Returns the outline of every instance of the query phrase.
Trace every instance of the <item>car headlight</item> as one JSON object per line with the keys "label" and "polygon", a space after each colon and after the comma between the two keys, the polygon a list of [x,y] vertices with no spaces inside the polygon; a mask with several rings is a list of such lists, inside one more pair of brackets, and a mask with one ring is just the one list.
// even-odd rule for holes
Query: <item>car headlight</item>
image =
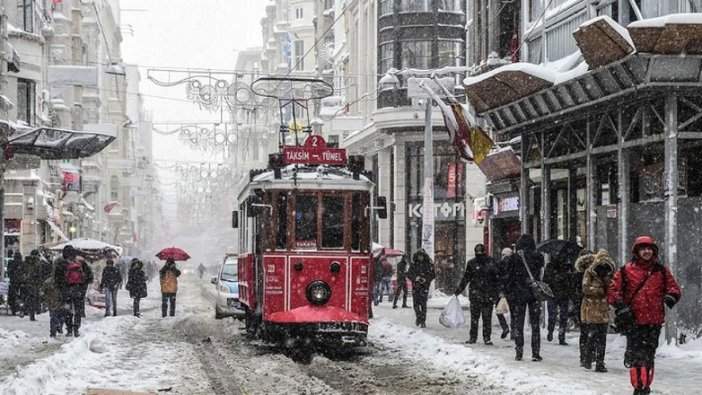
{"label": "car headlight", "polygon": [[309,284],[306,290],[306,295],[309,302],[316,305],[322,305],[326,303],[329,299],[331,295],[331,289],[327,283],[323,281],[318,280]]}
{"label": "car headlight", "polygon": [[219,287],[219,291],[225,293],[229,293],[231,292],[229,287],[220,284]]}

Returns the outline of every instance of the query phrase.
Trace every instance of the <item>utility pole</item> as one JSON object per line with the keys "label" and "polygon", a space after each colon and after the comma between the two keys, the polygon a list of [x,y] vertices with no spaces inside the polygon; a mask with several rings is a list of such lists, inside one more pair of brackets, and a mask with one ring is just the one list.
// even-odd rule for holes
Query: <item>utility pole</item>
{"label": "utility pole", "polygon": [[[5,99],[7,82],[6,78],[7,74],[7,65],[8,37],[7,18],[5,6],[6,0],[0,0],[0,100],[0,119],[9,121],[9,111],[8,104]],[[0,151],[0,251],[3,260],[0,266],[3,269],[0,274],[4,275],[4,260],[6,256],[5,247],[5,230],[4,207],[4,175],[6,163],[5,153]],[[9,129],[4,127],[0,129],[0,141],[5,142],[8,140]]]}

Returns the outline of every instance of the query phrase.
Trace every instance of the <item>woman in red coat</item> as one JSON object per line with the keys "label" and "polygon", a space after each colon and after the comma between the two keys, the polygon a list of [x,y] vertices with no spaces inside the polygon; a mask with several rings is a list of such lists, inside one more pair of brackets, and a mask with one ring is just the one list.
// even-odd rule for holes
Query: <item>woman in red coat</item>
{"label": "woman in red coat", "polygon": [[625,304],[630,306],[635,318],[634,327],[627,335],[627,344],[624,360],[624,365],[630,368],[630,377],[632,385],[635,389],[634,395],[642,395],[649,394],[654,375],[654,359],[661,328],[665,321],[664,304],[671,308],[681,299],[681,291],[669,268],[658,261],[658,248],[652,237],[642,236],[636,239],[632,248],[633,259],[616,272],[608,290],[607,302],[611,305],[617,306]]}

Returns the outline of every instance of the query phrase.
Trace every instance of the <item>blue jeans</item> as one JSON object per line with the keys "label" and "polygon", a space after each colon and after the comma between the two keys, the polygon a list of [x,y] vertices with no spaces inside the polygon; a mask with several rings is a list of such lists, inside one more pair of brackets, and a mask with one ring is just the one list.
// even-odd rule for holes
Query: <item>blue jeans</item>
{"label": "blue jeans", "polygon": [[106,315],[109,315],[111,311],[116,316],[117,296],[117,286],[113,289],[108,287],[104,289],[105,299]]}
{"label": "blue jeans", "polygon": [[559,333],[559,341],[564,341],[569,317],[568,315],[569,299],[567,298],[562,298],[560,299],[555,299],[547,301],[548,319],[547,327],[549,332],[553,332],[556,324],[556,316],[558,316],[559,328],[558,335]]}
{"label": "blue jeans", "polygon": [[380,282],[378,282],[376,290],[376,304],[382,302],[383,294],[383,290],[385,290],[388,296],[388,301],[392,301],[391,282],[391,277],[383,277]]}
{"label": "blue jeans", "polygon": [[50,321],[50,335],[55,336],[61,329],[63,325],[64,321],[64,311],[61,307],[57,309],[49,309]]}

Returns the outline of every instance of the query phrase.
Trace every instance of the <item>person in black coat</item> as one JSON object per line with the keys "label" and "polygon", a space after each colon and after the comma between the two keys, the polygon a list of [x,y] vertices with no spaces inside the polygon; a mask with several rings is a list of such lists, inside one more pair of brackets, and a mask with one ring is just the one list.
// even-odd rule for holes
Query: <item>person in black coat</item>
{"label": "person in black coat", "polygon": [[106,266],[103,270],[99,288],[105,292],[105,305],[106,309],[105,313],[105,317],[110,316],[111,310],[113,316],[117,316],[117,292],[122,279],[119,269],[115,267],[114,262],[111,258],[106,261]]}
{"label": "person in black coat", "polygon": [[536,251],[536,243],[531,235],[523,234],[517,241],[515,246],[516,252],[505,258],[504,277],[502,283],[502,292],[508,300],[515,343],[515,349],[516,353],[515,360],[521,361],[523,357],[525,316],[528,308],[532,335],[531,344],[533,361],[541,361],[540,350],[540,329],[541,303],[536,299],[530,286],[531,280],[525,266],[524,259],[535,279],[539,279],[544,265],[544,259],[542,254]]}
{"label": "person in black coat", "polygon": [[[66,336],[79,336],[79,331],[81,324],[81,320],[85,313],[85,294],[88,285],[93,279],[92,271],[84,260],[78,259],[76,250],[70,245],[66,245],[62,252],[62,258],[56,261],[55,282],[59,290],[63,304],[68,306],[64,314],[65,321],[67,328],[67,332]],[[80,263],[81,281],[69,284],[68,277],[72,277],[69,272],[76,272],[69,270],[72,264]]]}
{"label": "person in black coat", "polygon": [[397,264],[396,268],[397,272],[396,281],[396,286],[393,304],[393,308],[397,308],[397,304],[400,293],[403,292],[403,301],[402,308],[408,308],[407,303],[407,274],[406,276],[407,268],[407,256],[403,253],[401,260]]}
{"label": "person in black coat", "polygon": [[424,249],[421,248],[413,254],[412,261],[413,262],[407,274],[413,283],[413,304],[416,316],[416,320],[415,324],[423,328],[426,327],[426,318],[427,302],[430,285],[435,277],[434,265],[432,261]]}
{"label": "person in black coat", "polygon": [[19,310],[22,313],[20,306],[21,290],[24,284],[25,278],[25,269],[23,259],[21,254],[18,252],[14,254],[13,259],[9,261],[7,270],[9,279],[8,302],[12,315],[16,315]]}
{"label": "person in black coat", "polygon": [[459,296],[470,282],[469,293],[471,324],[467,343],[472,344],[477,341],[479,320],[482,315],[483,327],[483,339],[486,345],[492,345],[491,336],[492,315],[493,307],[498,299],[499,289],[498,267],[493,258],[487,255],[485,246],[482,244],[478,244],[474,247],[475,257],[467,262],[464,275],[460,283],[453,294]]}
{"label": "person in black coat", "polygon": [[147,293],[146,276],[143,269],[143,263],[134,257],[131,264],[126,285],[126,289],[128,290],[133,301],[133,315],[140,318],[140,299],[147,297]]}
{"label": "person in black coat", "polygon": [[25,279],[23,285],[22,292],[24,303],[25,314],[29,315],[31,321],[35,321],[35,314],[39,314],[41,311],[40,290],[43,283],[42,272],[42,268],[38,250],[33,250],[30,255],[25,258],[24,266],[25,268]]}
{"label": "person in black coat", "polygon": [[543,281],[549,285],[555,297],[547,302],[548,317],[547,326],[548,331],[547,338],[549,342],[553,340],[553,333],[555,329],[556,319],[558,317],[559,328],[558,337],[559,345],[568,345],[565,339],[569,315],[569,305],[570,301],[573,296],[573,289],[572,284],[573,274],[572,265],[559,255],[553,255],[550,262],[545,266]]}

